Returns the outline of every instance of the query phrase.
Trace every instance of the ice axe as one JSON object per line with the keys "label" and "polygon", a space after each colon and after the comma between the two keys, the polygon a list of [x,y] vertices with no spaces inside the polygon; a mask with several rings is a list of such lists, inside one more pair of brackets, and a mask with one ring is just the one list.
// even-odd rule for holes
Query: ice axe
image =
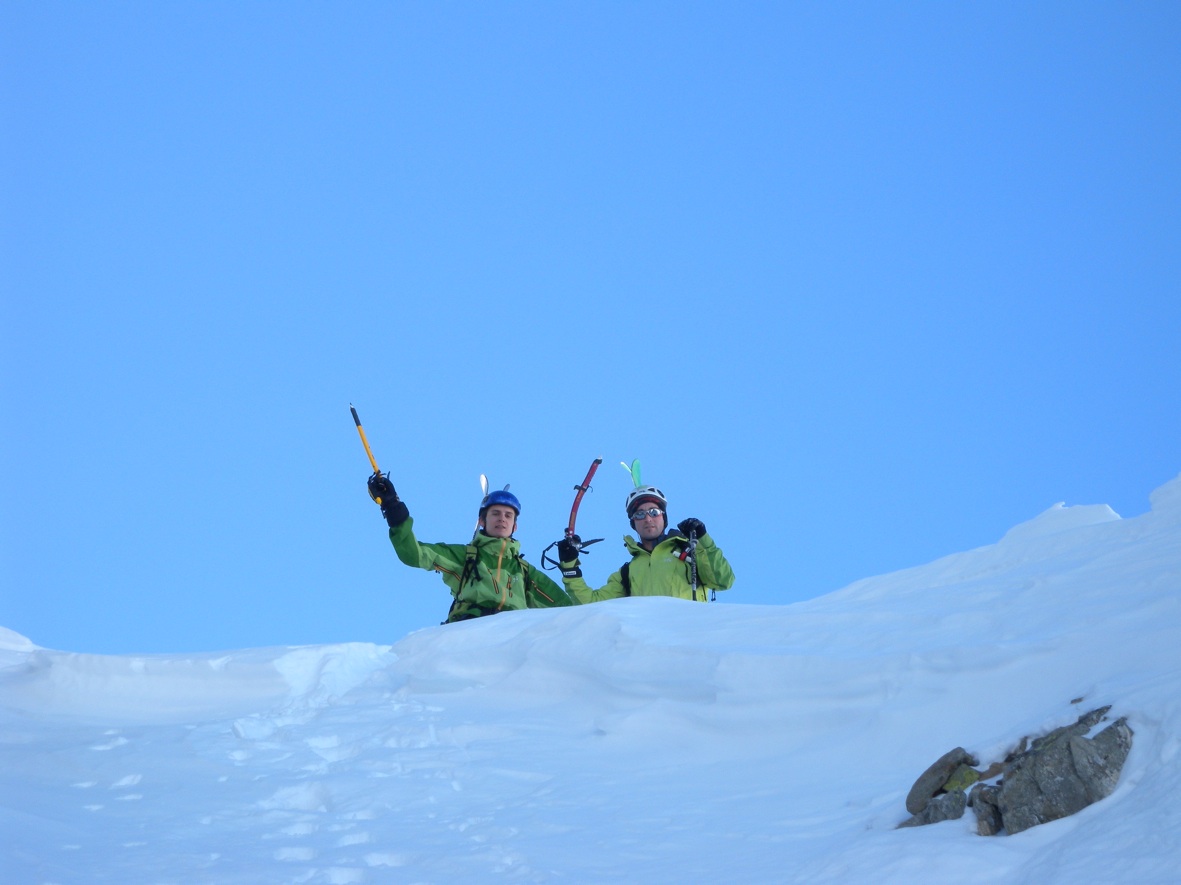
{"label": "ice axe", "polygon": [[[576,537],[575,527],[578,510],[583,496],[591,488],[590,483],[603,459],[599,457],[593,461],[582,483],[574,487],[576,494],[564,534],[566,541]],[[541,558],[543,568],[551,569],[559,566],[558,560],[547,557],[548,552],[560,542],[554,542],[543,551]],[[593,544],[604,539],[600,538],[586,541],[581,541],[576,544],[576,548],[580,551]]]}
{"label": "ice axe", "polygon": [[[590,483],[603,459],[601,457],[595,459],[591,465],[582,483],[575,486],[576,495],[571,510],[568,524],[565,530],[565,537],[569,539],[575,535],[575,526],[578,510],[582,499],[586,491],[590,490]],[[595,542],[585,542],[584,545]]]}
{"label": "ice axe", "polygon": [[[374,476],[380,476],[382,475],[368,442],[356,409],[350,403],[350,410],[362,443],[372,467]],[[380,506],[382,502],[380,497],[374,497],[375,502]]]}

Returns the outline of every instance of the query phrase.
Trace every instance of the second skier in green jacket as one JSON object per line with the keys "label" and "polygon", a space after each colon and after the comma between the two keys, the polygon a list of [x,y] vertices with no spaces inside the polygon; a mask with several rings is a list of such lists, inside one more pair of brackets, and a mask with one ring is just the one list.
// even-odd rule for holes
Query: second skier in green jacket
{"label": "second skier in green jacket", "polygon": [[627,515],[639,539],[627,534],[624,543],[632,559],[611,575],[603,588],[593,589],[583,580],[578,554],[581,541],[576,535],[559,543],[558,554],[566,590],[581,604],[630,596],[669,596],[704,602],[709,601],[709,590],[726,590],[733,586],[734,574],[723,554],[698,518],[683,519],[674,530],[668,531],[667,498],[657,487],[642,486],[632,490],[626,501]]}

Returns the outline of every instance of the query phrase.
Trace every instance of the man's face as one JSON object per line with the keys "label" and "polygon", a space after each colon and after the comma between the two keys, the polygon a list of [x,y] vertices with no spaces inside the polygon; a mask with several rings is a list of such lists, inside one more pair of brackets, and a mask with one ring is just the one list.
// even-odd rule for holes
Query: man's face
{"label": "man's face", "polygon": [[[633,515],[632,523],[641,541],[649,541],[658,538],[663,532],[665,519],[664,513],[655,502],[647,501],[642,504]],[[652,515],[651,511],[656,511],[656,516]]]}
{"label": "man's face", "polygon": [[516,524],[516,514],[512,507],[496,504],[487,508],[482,525],[486,534],[492,537],[501,538],[509,538],[515,530]]}

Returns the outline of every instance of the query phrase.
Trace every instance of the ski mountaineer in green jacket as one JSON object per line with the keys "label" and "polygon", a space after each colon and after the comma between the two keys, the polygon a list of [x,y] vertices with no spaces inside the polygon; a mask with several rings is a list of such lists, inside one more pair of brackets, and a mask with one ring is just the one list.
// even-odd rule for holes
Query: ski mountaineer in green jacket
{"label": "ski mountaineer in green jacket", "polygon": [[387,474],[375,474],[368,479],[370,497],[380,501],[381,511],[389,526],[389,536],[399,559],[409,566],[440,572],[454,599],[444,624],[511,610],[575,605],[565,591],[541,571],[530,566],[520,553],[518,541],[513,537],[521,507],[517,497],[506,490],[489,492],[480,504],[478,529],[469,545],[417,542],[407,507],[399,498]]}
{"label": "ski mountaineer in green jacket", "polygon": [[654,486],[639,486],[630,492],[626,501],[627,515],[640,540],[626,534],[624,543],[632,559],[609,577],[607,584],[598,590],[592,589],[582,577],[579,559],[580,538],[575,535],[558,543],[558,557],[566,590],[581,604],[629,596],[670,596],[702,602],[709,601],[708,589],[725,590],[733,586],[734,574],[729,564],[699,519],[691,518],[681,521],[675,530],[668,531],[667,502],[664,493]]}

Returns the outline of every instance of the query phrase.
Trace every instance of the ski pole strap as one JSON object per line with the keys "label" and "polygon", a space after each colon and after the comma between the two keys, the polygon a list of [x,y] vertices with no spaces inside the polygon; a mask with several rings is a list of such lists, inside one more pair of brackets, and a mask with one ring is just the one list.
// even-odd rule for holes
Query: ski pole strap
{"label": "ski pole strap", "polygon": [[556,547],[559,542],[555,541],[546,547],[540,557],[542,568],[546,570],[552,570],[560,566],[557,560],[549,556],[549,551]]}
{"label": "ski pole strap", "polygon": [[[540,557],[542,568],[547,570],[560,569],[561,567],[559,560],[549,555],[549,552],[562,541],[555,541],[546,547]],[[578,545],[578,550],[580,555],[583,550],[593,544],[598,543],[604,539],[600,538],[583,541]],[[562,571],[563,577],[581,577],[581,573],[580,569],[574,569],[568,574],[566,570]],[[572,572],[577,570],[577,575]]]}

